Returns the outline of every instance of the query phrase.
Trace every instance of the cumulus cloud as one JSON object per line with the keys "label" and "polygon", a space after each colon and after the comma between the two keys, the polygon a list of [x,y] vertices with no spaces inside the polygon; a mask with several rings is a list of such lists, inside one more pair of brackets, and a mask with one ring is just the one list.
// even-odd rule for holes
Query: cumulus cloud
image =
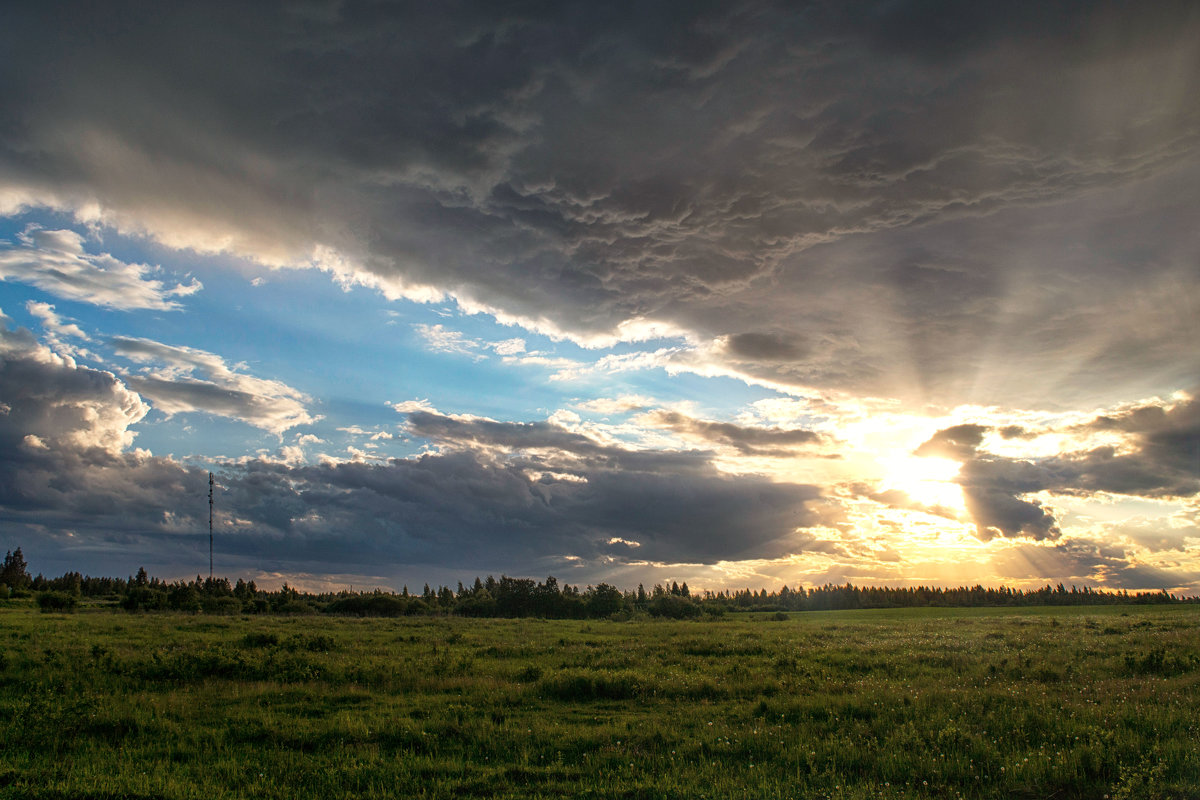
{"label": "cumulus cloud", "polygon": [[193,294],[203,288],[198,280],[169,287],[160,280],[150,277],[157,270],[147,265],[125,263],[108,254],[92,254],[85,252],[83,236],[69,230],[46,230],[30,225],[18,236],[22,247],[0,246],[0,280],[15,281],[28,284],[65,299],[124,310],[142,309],[171,310],[181,308],[176,298]]}
{"label": "cumulus cloud", "polygon": [[35,301],[28,301],[25,306],[29,313],[38,319],[45,330],[59,341],[63,338],[78,338],[86,341],[90,338],[76,323],[64,321],[56,311],[54,305]]}
{"label": "cumulus cloud", "polygon": [[90,337],[74,322],[64,320],[57,312],[52,304],[30,300],[26,302],[26,310],[38,320],[44,332],[47,344],[56,352],[72,358],[81,359],[98,360],[95,354],[71,340],[90,341]]}
{"label": "cumulus cloud", "polygon": [[389,404],[393,409],[400,413],[405,414],[418,411],[427,411],[431,412],[436,411],[427,399],[413,399],[413,400],[393,402]]}
{"label": "cumulus cloud", "polygon": [[198,411],[239,420],[277,434],[299,425],[310,424],[320,418],[309,413],[307,406],[312,401],[307,395],[279,381],[257,377],[243,372],[244,365],[229,365],[218,355],[194,348],[169,345],[147,339],[117,338],[110,343],[117,354],[134,362],[150,365],[126,376],[129,385],[152,401],[155,408],[168,415]]}
{"label": "cumulus cloud", "polygon": [[1053,462],[1055,468],[1073,475],[1073,481],[1081,490],[1102,491],[1158,497],[1186,497],[1200,493],[1200,399],[1190,397],[1171,404],[1154,404],[1135,407],[1114,415],[1101,415],[1083,427],[1095,431],[1118,431],[1128,435],[1124,448],[1102,447],[1081,454],[1069,454]]}
{"label": "cumulus cloud", "polygon": [[[1008,458],[981,451],[989,427],[976,424],[960,424],[939,431],[914,451],[919,456],[943,456],[965,462],[956,481],[962,486],[966,505],[977,525],[980,538],[1025,536],[1037,539],[1056,539],[1062,532],[1052,512],[1030,496],[1041,493],[1082,496],[1105,493],[1153,498],[1188,498],[1200,493],[1200,401],[1187,397],[1170,404],[1160,402],[1127,408],[1113,414],[1103,414],[1069,430],[1122,434],[1120,446],[1109,445],[1029,459]],[[1024,430],[1005,427],[999,432],[1003,439],[1019,438]]]}
{"label": "cumulus cloud", "polygon": [[524,339],[518,338],[511,338],[505,340],[489,343],[488,346],[501,356],[514,356],[526,352],[526,343]]}
{"label": "cumulus cloud", "polygon": [[938,431],[935,435],[918,447],[914,454],[920,456],[938,456],[958,460],[968,459],[974,455],[988,430],[987,426],[975,424],[962,424]]}
{"label": "cumulus cloud", "polygon": [[149,408],[135,392],[131,391],[110,373],[78,366],[72,358],[59,355],[40,343],[26,330],[0,329],[0,358],[4,362],[0,374],[0,395],[7,410],[0,416],[5,450],[16,453],[26,440],[40,450],[60,450],[106,457],[120,452],[133,442],[133,434],[128,427],[144,418]]}
{"label": "cumulus cloud", "polygon": [[[411,432],[454,447],[413,459],[385,460],[359,450],[358,458],[306,466],[299,445],[283,446],[277,455],[230,462],[221,470],[218,529],[224,556],[254,562],[337,565],[426,564],[485,570],[526,570],[533,564],[561,564],[569,556],[596,563],[617,557],[614,541],[629,542],[627,557],[658,562],[714,563],[727,559],[774,557],[821,545],[801,530],[822,522],[817,487],[720,474],[703,452],[641,452],[603,443],[550,423],[505,423],[411,411],[408,424]],[[125,548],[126,558],[199,548],[205,471],[144,453],[129,453],[130,429],[149,409],[118,377],[56,358],[27,333],[6,331],[0,341],[4,356],[0,387],[10,410],[0,416],[0,439],[7,443],[0,458],[0,507],[20,524],[74,529],[80,545],[100,553]],[[191,352],[179,360],[204,358]]]}

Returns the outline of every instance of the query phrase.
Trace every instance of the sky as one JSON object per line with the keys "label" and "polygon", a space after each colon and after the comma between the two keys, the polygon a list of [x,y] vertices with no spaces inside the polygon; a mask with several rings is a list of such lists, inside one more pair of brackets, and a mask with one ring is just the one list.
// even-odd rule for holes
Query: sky
{"label": "sky", "polygon": [[673,580],[708,589],[823,585],[1069,585],[1200,594],[1200,4],[1185,2],[887,0],[883,2],[203,3],[6,3],[0,14],[0,550],[21,548],[33,572],[187,577],[208,573],[208,472],[215,473],[213,566],[218,575],[313,590],[434,585],[504,574],[628,588]]}

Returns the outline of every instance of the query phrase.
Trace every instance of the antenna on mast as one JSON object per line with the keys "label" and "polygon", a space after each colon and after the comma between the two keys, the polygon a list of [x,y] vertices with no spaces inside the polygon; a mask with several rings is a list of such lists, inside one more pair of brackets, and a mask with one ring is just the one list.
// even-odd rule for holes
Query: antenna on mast
{"label": "antenna on mast", "polygon": [[209,471],[209,523],[210,567],[210,583],[213,577],[213,493],[214,481],[213,474]]}

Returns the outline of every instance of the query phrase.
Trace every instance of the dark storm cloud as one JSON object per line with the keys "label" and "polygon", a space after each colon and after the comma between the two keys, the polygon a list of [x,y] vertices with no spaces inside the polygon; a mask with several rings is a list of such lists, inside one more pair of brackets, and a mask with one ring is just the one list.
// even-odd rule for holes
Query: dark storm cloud
{"label": "dark storm cloud", "polygon": [[714,472],[694,473],[593,468],[584,473],[582,481],[530,476],[530,462],[485,463],[466,451],[378,465],[346,464],[293,468],[254,462],[233,492],[237,509],[313,559],[360,558],[367,564],[374,556],[425,564],[458,564],[477,569],[518,569],[547,556],[578,556],[589,560],[612,551],[610,539],[639,543],[628,550],[638,559],[710,563],[728,559],[777,556],[804,548],[793,530],[818,523],[818,515],[805,506],[819,495],[813,487],[776,484],[762,479],[729,479]]}
{"label": "dark storm cloud", "polygon": [[[418,412],[409,415],[409,431],[453,447],[443,454],[377,464],[347,463],[297,467],[263,460],[229,464],[219,475],[219,528],[223,556],[251,564],[270,563],[292,569],[381,569],[411,565],[519,572],[569,555],[589,561],[614,556],[617,539],[636,560],[690,563],[777,556],[823,544],[797,531],[821,523],[816,487],[719,474],[704,452],[640,452],[600,443],[550,424],[493,423]],[[30,552],[87,554],[90,564],[123,570],[138,563],[184,563],[204,548],[206,472],[168,459],[125,450],[133,439],[129,427],[143,418],[149,408],[116,376],[56,357],[26,332],[3,330],[0,343],[0,512],[31,539]]]}
{"label": "dark storm cloud", "polygon": [[[316,244],[332,248],[386,285],[432,285],[587,337],[637,317],[665,321],[727,343],[727,355],[763,379],[958,400],[976,390],[1004,396],[1115,392],[1141,380],[1134,353],[1166,372],[1196,373],[1196,349],[1180,345],[1199,244],[1192,224],[1200,133],[1200,15],[1187,2],[967,4],[915,1],[876,3],[459,4],[431,9],[347,1],[314,15],[285,5],[172,3],[148,15],[139,4],[27,5],[7,10],[0,46],[5,102],[0,110],[0,203],[43,202],[70,208],[98,203],[110,221],[178,245],[213,246],[273,261],[307,260]],[[1150,325],[1144,307],[1103,315],[1133,288],[1166,319]],[[1055,387],[1048,380],[1073,368],[1077,379]]]}

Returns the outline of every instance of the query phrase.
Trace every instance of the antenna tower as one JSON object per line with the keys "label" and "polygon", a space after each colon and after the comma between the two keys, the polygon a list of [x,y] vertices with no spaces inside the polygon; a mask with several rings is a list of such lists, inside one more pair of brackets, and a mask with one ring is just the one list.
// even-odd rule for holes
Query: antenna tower
{"label": "antenna tower", "polygon": [[210,562],[210,583],[213,577],[213,493],[214,481],[213,474],[209,472],[209,528]]}

